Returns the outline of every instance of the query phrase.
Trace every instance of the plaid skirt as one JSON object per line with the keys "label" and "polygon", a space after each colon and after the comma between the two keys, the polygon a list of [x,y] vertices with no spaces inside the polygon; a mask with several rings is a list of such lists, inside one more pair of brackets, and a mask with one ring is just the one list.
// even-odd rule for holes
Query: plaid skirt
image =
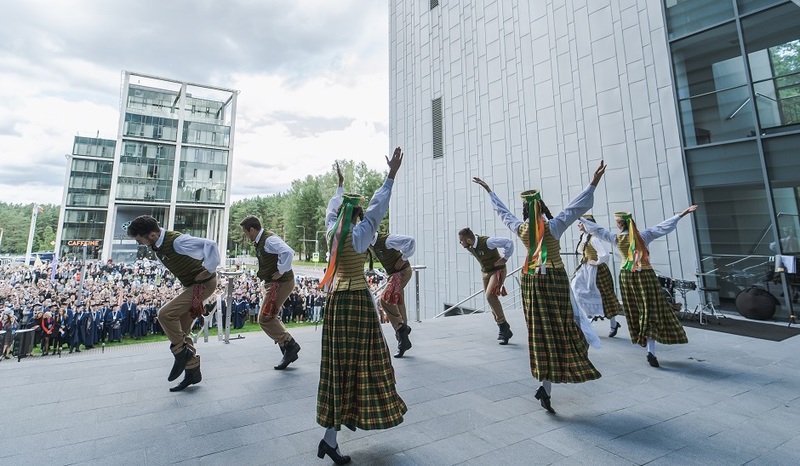
{"label": "plaid skirt", "polygon": [[372,297],[369,290],[337,291],[328,296],[323,324],[320,375],[317,398],[317,423],[324,427],[338,430],[344,425],[366,430],[390,428],[401,423],[408,408],[396,391],[395,378],[388,347],[383,336]]}
{"label": "plaid skirt", "polygon": [[621,314],[621,307],[614,290],[613,279],[611,272],[607,264],[603,263],[597,266],[596,285],[600,293],[602,300],[604,314],[607,319]]}
{"label": "plaid skirt", "polygon": [[588,358],[588,344],[579,326],[575,323],[573,311],[570,300],[570,287],[567,275],[563,268],[548,269],[546,274],[523,274],[521,285],[525,320],[528,328],[530,364],[531,372],[534,378],[540,381],[546,380],[556,383],[579,383],[600,378],[600,374]]}
{"label": "plaid skirt", "polygon": [[676,344],[689,343],[683,327],[666,298],[656,275],[652,269],[644,269],[636,272],[620,270],[619,278],[624,310],[632,343],[645,347],[648,338],[663,344]]}

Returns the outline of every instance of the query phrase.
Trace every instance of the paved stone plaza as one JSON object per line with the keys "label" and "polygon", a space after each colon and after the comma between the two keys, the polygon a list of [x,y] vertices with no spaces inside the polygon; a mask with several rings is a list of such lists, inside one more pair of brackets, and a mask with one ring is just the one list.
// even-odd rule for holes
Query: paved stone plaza
{"label": "paved stone plaza", "polygon": [[[600,380],[578,385],[553,385],[553,405],[558,415],[547,414],[533,397],[537,384],[530,375],[523,319],[519,311],[507,311],[515,335],[506,348],[495,343],[497,328],[489,314],[444,318],[413,324],[413,347],[402,360],[394,360],[399,392],[410,408],[402,425],[386,431],[339,432],[340,447],[358,465],[509,465],[554,464],[622,465],[635,464],[670,465],[798,464],[800,460],[800,338],[771,342],[687,327],[689,345],[658,346],[659,370],[647,365],[644,349],[631,345],[624,325],[616,339],[603,338],[604,349],[591,351],[591,359],[604,376]],[[170,393],[166,377],[172,362],[166,342],[90,351],[79,354],[0,362],[3,417],[1,463],[11,465],[110,464],[329,465],[333,461],[316,459],[316,448],[324,430],[314,422],[321,330],[311,327],[291,331],[303,348],[299,360],[283,373],[272,369],[281,354],[264,334],[252,333],[227,345],[215,340],[197,345],[202,358],[203,382],[180,393]],[[396,344],[388,325],[383,327],[392,348]],[[603,337],[607,332],[607,323],[594,324]]]}

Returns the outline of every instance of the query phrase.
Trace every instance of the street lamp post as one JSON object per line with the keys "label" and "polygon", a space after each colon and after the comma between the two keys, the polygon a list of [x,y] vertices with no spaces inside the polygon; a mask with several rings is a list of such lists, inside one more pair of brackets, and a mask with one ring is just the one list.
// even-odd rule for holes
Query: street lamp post
{"label": "street lamp post", "polygon": [[303,254],[305,253],[306,233],[306,227],[303,225],[296,225],[296,227],[304,229],[303,230],[303,236],[302,249],[301,253]]}
{"label": "street lamp post", "polygon": [[325,234],[326,232],[326,230],[320,230],[316,232],[315,239],[316,239],[315,244],[315,252],[319,253],[319,234],[321,233]]}

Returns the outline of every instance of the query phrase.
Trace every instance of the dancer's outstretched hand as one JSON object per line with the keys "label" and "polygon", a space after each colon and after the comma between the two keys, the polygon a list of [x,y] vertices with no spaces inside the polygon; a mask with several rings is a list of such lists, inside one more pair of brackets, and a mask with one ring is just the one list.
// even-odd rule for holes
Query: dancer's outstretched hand
{"label": "dancer's outstretched hand", "polygon": [[472,181],[477,184],[483,187],[486,191],[491,193],[491,189],[487,183],[480,178],[478,177],[473,177]]}
{"label": "dancer's outstretched hand", "polygon": [[604,174],[607,166],[604,162],[605,161],[601,160],[600,165],[596,170],[594,174],[592,181],[590,185],[597,186],[599,182]]}
{"label": "dancer's outstretched hand", "polygon": [[698,205],[691,205],[691,206],[687,208],[683,211],[681,212],[680,217],[684,217],[686,214],[690,213],[694,213],[698,207]]}
{"label": "dancer's outstretched hand", "polygon": [[396,174],[402,163],[403,157],[404,155],[400,147],[397,147],[394,151],[392,158],[390,159],[386,157],[387,164],[389,167],[389,171],[388,178],[394,179]]}
{"label": "dancer's outstretched hand", "polygon": [[337,160],[336,164],[336,168],[338,177],[338,185],[339,187],[343,187],[343,183],[344,177],[341,170]]}

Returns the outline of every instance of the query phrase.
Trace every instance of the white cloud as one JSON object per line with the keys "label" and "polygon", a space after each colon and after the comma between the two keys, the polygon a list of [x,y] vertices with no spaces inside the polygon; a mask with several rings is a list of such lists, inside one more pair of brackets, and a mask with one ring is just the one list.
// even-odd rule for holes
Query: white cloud
{"label": "white cloud", "polygon": [[268,194],[285,190],[294,179],[327,171],[335,157],[364,161],[372,168],[383,171],[388,147],[388,6],[381,2],[315,0],[296,3],[239,0],[234,2],[195,1],[118,3],[92,1],[54,2],[12,0],[3,4],[11,20],[0,33],[0,195],[1,201],[60,203],[66,163],[63,154],[70,152],[75,133],[115,138],[117,128],[121,69],[241,90],[234,147],[233,200],[258,194]]}

